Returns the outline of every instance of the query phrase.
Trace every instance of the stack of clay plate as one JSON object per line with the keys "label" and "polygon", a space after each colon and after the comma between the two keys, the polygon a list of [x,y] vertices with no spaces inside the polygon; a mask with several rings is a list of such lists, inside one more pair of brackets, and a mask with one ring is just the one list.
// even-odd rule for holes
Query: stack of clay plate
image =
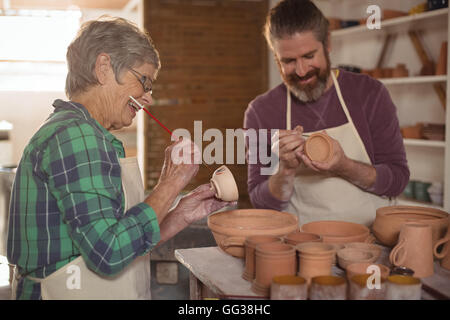
{"label": "stack of clay plate", "polygon": [[418,222],[427,224],[432,227],[432,233],[433,243],[435,243],[446,234],[448,220],[448,213],[441,210],[427,207],[413,206],[389,206],[377,209],[375,220],[372,227],[373,234],[381,244],[391,247],[396,245],[400,231],[403,225],[408,222]]}
{"label": "stack of clay plate", "polygon": [[244,258],[245,240],[248,236],[259,235],[263,235],[284,236],[298,229],[298,219],[295,215],[288,213],[274,210],[256,209],[239,209],[237,210],[225,211],[216,213],[208,216],[207,223],[213,234],[215,240],[218,246],[227,253],[235,257]]}

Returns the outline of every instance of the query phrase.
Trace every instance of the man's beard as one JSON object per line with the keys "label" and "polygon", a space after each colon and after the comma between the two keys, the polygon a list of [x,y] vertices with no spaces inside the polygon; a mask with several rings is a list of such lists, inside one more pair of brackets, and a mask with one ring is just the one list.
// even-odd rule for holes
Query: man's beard
{"label": "man's beard", "polygon": [[[325,52],[326,60],[326,67],[323,71],[319,68],[315,68],[307,73],[304,77],[300,77],[294,72],[291,74],[285,75],[281,73],[283,80],[285,84],[292,93],[301,101],[306,103],[311,102],[317,101],[322,95],[326,88],[331,69],[329,56],[328,52]],[[312,83],[302,85],[298,82],[301,80],[306,80],[312,77],[317,77]]]}

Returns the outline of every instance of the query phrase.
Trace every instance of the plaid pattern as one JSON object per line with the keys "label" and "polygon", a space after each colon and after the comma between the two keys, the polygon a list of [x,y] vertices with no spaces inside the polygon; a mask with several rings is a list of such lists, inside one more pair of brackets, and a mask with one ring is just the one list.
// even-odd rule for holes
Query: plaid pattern
{"label": "plaid pattern", "polygon": [[124,213],[124,196],[121,183],[121,170],[118,158],[125,156],[122,143],[92,118],[83,106],[75,103],[57,100],[53,103],[55,110],[32,138],[25,149],[16,174],[11,197],[7,255],[10,262],[17,265],[21,278],[18,284],[17,299],[40,299],[40,285],[24,277],[28,275],[33,277],[44,278],[81,255],[90,269],[102,275],[114,275],[121,271],[137,256],[149,252],[160,239],[159,227],[155,211],[145,203],[140,203]]}

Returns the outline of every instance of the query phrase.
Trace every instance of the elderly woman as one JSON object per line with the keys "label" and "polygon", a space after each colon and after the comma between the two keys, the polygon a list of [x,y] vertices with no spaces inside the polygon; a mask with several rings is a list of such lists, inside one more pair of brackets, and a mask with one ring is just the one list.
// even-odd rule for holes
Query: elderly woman
{"label": "elderly woman", "polygon": [[25,149],[17,171],[11,198],[8,243],[8,259],[16,268],[13,286],[13,299],[150,299],[150,261],[148,253],[159,243],[165,241],[190,224],[229,204],[216,199],[208,185],[202,185],[180,200],[177,206],[170,210],[178,194],[198,172],[198,165],[185,163],[176,164],[171,158],[173,148],[184,143],[178,141],[168,147],[162,171],[158,183],[149,196],[145,199],[141,179],[135,158],[125,158],[123,144],[108,131],[129,126],[136,115],[136,107],[130,96],[146,106],[152,103],[152,85],[160,67],[159,56],[149,36],[143,33],[135,26],[121,18],[102,19],[85,23],[67,51],[68,71],[66,86],[66,93],[70,101],[55,100],[55,110],[32,138]]}

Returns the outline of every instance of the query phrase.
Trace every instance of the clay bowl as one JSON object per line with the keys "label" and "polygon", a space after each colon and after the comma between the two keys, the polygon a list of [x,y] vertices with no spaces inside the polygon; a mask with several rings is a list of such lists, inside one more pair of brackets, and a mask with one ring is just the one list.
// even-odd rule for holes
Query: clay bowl
{"label": "clay bowl", "polygon": [[401,227],[408,222],[418,222],[430,225],[432,229],[432,233],[433,245],[441,238],[445,235],[447,229],[448,217],[449,216],[447,212],[437,209],[427,207],[413,206],[389,206],[377,209],[376,213],[376,217],[372,227],[373,234],[380,243],[386,246],[392,247],[396,245]]}
{"label": "clay bowl", "polygon": [[319,235],[311,233],[302,232],[297,230],[289,234],[284,237],[284,241],[288,244],[295,245],[306,242],[321,242],[323,238]]}
{"label": "clay bowl", "polygon": [[300,231],[318,234],[322,236],[323,242],[330,243],[339,243],[360,242],[364,242],[369,239],[370,231],[367,227],[361,224],[353,223],[352,222],[338,221],[325,220],[323,221],[317,221],[304,224],[301,226]]}
{"label": "clay bowl", "polygon": [[222,166],[215,170],[210,181],[212,187],[215,191],[215,196],[219,199],[226,201],[238,201],[239,196],[238,188],[232,173],[224,164]]}
{"label": "clay bowl", "polygon": [[246,237],[256,235],[270,235],[282,237],[298,229],[298,219],[295,215],[288,213],[274,210],[258,209],[240,209],[236,210],[217,212],[207,217],[207,224],[211,231],[218,246],[228,254],[240,258],[244,258],[244,245]]}
{"label": "clay bowl", "polygon": [[348,265],[355,263],[363,263],[361,262],[369,263],[373,263],[376,259],[374,255],[371,251],[362,250],[360,249],[349,248],[345,248],[340,250],[337,252],[337,257],[338,263],[341,268],[345,270],[346,269]]}
{"label": "clay bowl", "polygon": [[347,279],[351,279],[353,276],[358,275],[371,274],[374,272],[367,272],[367,268],[370,266],[374,265],[379,267],[380,269],[380,275],[382,279],[387,279],[390,273],[390,269],[386,266],[381,264],[375,264],[368,262],[357,262],[359,263],[354,263],[347,265],[346,270]]}
{"label": "clay bowl", "polygon": [[333,150],[331,137],[324,133],[320,132],[318,133],[314,133],[306,140],[305,145],[305,153],[310,159],[314,161],[327,162],[331,159]]}
{"label": "clay bowl", "polygon": [[355,242],[353,243],[348,243],[344,244],[344,247],[347,248],[351,248],[358,249],[366,251],[369,251],[373,253],[375,260],[376,261],[379,257],[380,256],[382,251],[382,247],[376,244],[370,243]]}

